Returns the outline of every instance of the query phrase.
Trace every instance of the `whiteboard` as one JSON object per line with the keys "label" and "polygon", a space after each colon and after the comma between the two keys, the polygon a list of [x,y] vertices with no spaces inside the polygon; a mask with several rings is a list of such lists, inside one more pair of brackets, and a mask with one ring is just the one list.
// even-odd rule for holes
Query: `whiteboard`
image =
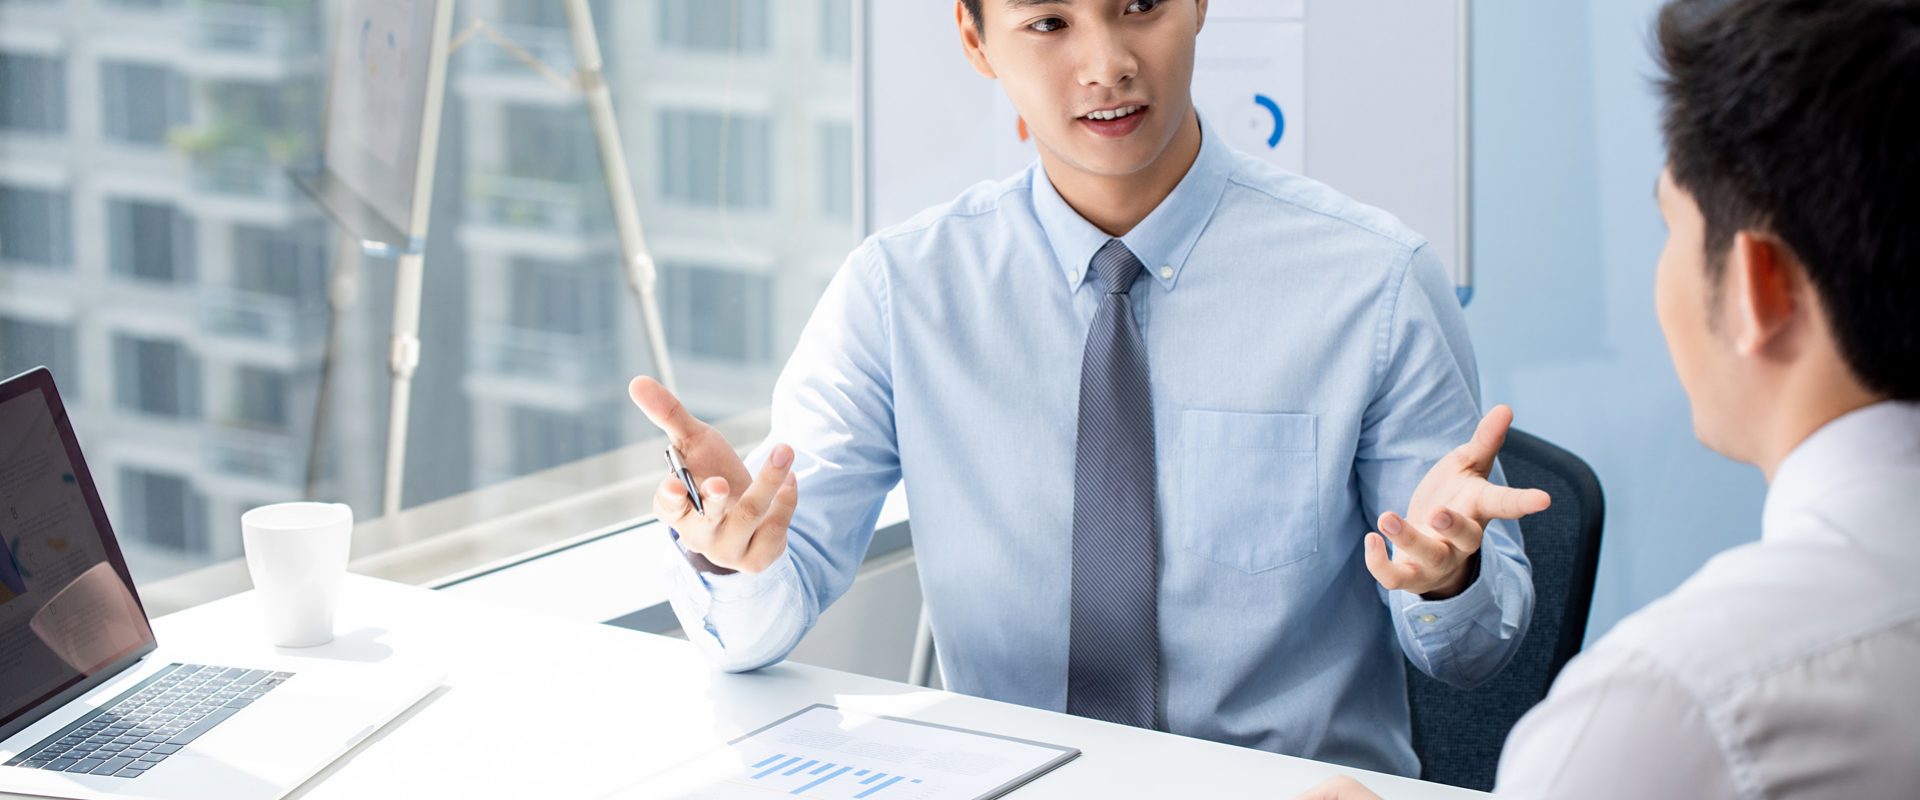
{"label": "whiteboard", "polygon": [[[1234,148],[1326,183],[1340,192],[1393,213],[1428,240],[1454,275],[1464,303],[1470,292],[1467,39],[1468,0],[1213,0],[1196,48],[1193,100],[1208,125]],[[950,200],[971,184],[1014,174],[1037,157],[1031,142],[1022,140],[1017,116],[996,83],[979,77],[964,60],[950,2],[867,0],[860,33],[860,122],[864,227],[869,233]]]}
{"label": "whiteboard", "polygon": [[387,245],[403,252],[417,251],[425,235],[444,81],[452,0],[337,0],[334,6],[322,163],[298,178],[344,228],[367,243]]}

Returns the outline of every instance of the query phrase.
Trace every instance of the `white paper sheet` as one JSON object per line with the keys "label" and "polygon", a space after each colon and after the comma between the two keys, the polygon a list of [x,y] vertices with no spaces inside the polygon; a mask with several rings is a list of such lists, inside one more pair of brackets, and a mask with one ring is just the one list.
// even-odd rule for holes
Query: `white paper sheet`
{"label": "white paper sheet", "polygon": [[984,800],[999,797],[1080,754],[1070,748],[815,705],[754,732],[724,747],[614,795],[620,798],[672,798],[688,800],[765,800],[777,796],[845,800]]}

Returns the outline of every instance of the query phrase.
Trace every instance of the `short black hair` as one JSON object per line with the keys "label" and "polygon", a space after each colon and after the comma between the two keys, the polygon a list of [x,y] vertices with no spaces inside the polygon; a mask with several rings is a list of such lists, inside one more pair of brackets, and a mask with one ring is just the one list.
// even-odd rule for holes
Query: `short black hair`
{"label": "short black hair", "polygon": [[1844,360],[1868,390],[1899,400],[1920,400],[1920,0],[1670,0],[1656,24],[1669,166],[1675,184],[1695,198],[1704,216],[1709,277],[1719,286],[1736,232],[1762,231],[1784,243],[1800,261],[1823,306]]}
{"label": "short black hair", "polygon": [[977,33],[984,35],[984,23],[982,19],[982,0],[962,0],[966,10],[972,20]]}

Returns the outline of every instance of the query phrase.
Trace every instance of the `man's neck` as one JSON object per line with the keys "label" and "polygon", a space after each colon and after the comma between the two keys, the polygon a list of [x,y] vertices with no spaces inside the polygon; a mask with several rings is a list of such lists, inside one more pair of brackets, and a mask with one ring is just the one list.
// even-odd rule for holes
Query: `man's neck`
{"label": "man's neck", "polygon": [[1822,370],[1823,374],[1798,376],[1786,386],[1778,387],[1781,400],[1774,408],[1762,430],[1769,432],[1760,446],[1760,453],[1754,464],[1763,471],[1768,483],[1772,483],[1785,459],[1810,437],[1830,423],[1853,412],[1887,399],[1864,388],[1848,374],[1833,374],[1844,370]]}
{"label": "man's neck", "polygon": [[1123,236],[1140,223],[1172,193],[1197,160],[1202,140],[1197,114],[1190,107],[1185,121],[1160,157],[1147,167],[1134,173],[1116,176],[1088,173],[1064,162],[1044,147],[1039,148],[1047,177],[1067,204],[1089,222],[1110,236]]}

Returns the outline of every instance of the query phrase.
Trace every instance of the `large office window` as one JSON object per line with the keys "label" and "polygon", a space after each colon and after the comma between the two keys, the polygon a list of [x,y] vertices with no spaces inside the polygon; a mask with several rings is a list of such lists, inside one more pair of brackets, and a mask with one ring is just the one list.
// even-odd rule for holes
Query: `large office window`
{"label": "large office window", "polygon": [[666,305],[667,340],[673,351],[683,355],[744,365],[762,365],[771,358],[773,284],[769,276],[707,265],[669,263],[662,267],[661,294]]}
{"label": "large office window", "polygon": [[[68,392],[87,392],[72,411],[114,513],[147,507],[232,509],[304,498],[308,431],[329,346],[334,346],[315,498],[349,502],[361,520],[380,514],[395,262],[379,256],[339,261],[342,229],[288,179],[288,168],[313,163],[325,130],[328,60],[353,44],[332,41],[327,0],[0,0],[0,92],[0,300],[0,370],[52,364]],[[449,62],[429,234],[425,239],[421,363],[415,380],[403,508],[433,502],[658,435],[625,398],[626,378],[656,369],[627,281],[598,148],[580,95],[549,85],[487,36],[473,36]],[[856,238],[850,227],[852,42],[850,0],[590,0],[638,211],[651,254],[666,264],[657,289],[670,350],[686,361],[678,382],[700,408],[736,414],[763,406],[786,343]],[[574,67],[562,0],[464,0],[452,5],[452,31],[482,20],[564,76]],[[203,565],[231,548],[201,548],[177,521],[128,552],[137,578],[156,581]],[[327,306],[333,288],[350,289],[334,323]],[[123,465],[158,476],[116,480]]]}
{"label": "large office window", "polygon": [[772,205],[772,123],[764,117],[699,110],[668,109],[659,114],[659,158],[660,192],[664,200],[682,206],[739,209],[763,209]]}
{"label": "large office window", "polygon": [[200,362],[181,342],[160,338],[150,338],[118,333],[113,340],[115,394],[117,405],[123,409],[153,416],[186,419],[198,418],[200,411]]}
{"label": "large office window", "polygon": [[191,555],[207,550],[206,500],[186,476],[164,471],[125,467],[119,473],[121,498],[120,513],[114,520],[115,531],[123,538],[175,553]]}
{"label": "large office window", "polygon": [[81,388],[73,328],[69,325],[5,317],[0,317],[0,377],[10,376],[38,366],[45,366],[53,373],[63,396],[70,402],[79,397]]}
{"label": "large office window", "polygon": [[771,44],[769,13],[769,0],[660,0],[658,26],[661,44],[686,49],[759,54],[767,51]]}
{"label": "large office window", "polygon": [[101,114],[103,133],[108,138],[129,143],[158,146],[165,144],[170,131],[188,121],[188,94],[185,80],[171,68],[161,65],[126,62],[106,62],[101,65]]}
{"label": "large office window", "polygon": [[169,203],[114,199],[107,202],[107,217],[112,272],[144,281],[181,284],[193,282],[195,274],[195,233],[192,220],[177,207]]}
{"label": "large office window", "polygon": [[0,185],[0,263],[47,268],[67,268],[73,263],[73,239],[70,195],[64,191]]}
{"label": "large office window", "polygon": [[15,53],[0,53],[0,131],[7,131],[40,134],[61,134],[67,131],[67,85],[65,64],[60,57]]}

